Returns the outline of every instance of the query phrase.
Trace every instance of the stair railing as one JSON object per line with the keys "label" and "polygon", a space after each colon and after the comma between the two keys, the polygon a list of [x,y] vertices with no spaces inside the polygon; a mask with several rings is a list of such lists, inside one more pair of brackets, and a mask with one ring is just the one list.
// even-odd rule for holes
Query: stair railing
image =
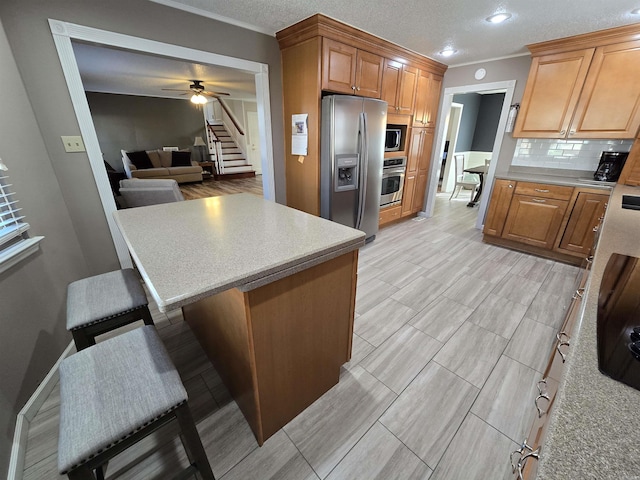
{"label": "stair railing", "polygon": [[224,163],[222,159],[222,152],[221,143],[216,135],[212,125],[206,120],[206,128],[208,143],[209,154],[214,164],[215,172],[221,176],[224,172]]}
{"label": "stair railing", "polygon": [[246,157],[246,143],[244,130],[228,107],[223,99],[217,98],[222,108],[222,121],[229,134],[234,141],[236,145]]}

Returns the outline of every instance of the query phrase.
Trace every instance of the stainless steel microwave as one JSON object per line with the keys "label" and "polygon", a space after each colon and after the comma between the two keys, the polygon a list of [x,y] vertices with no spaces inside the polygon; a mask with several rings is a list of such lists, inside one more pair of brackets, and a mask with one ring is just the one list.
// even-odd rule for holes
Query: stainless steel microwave
{"label": "stainless steel microwave", "polygon": [[402,135],[402,130],[399,128],[386,128],[385,147],[385,151],[401,151]]}

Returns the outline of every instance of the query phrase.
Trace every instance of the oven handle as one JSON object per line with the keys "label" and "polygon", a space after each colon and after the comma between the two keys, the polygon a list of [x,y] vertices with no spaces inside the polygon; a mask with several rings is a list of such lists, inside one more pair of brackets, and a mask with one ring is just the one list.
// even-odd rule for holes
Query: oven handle
{"label": "oven handle", "polygon": [[405,174],[407,168],[403,167],[388,167],[383,169],[383,177],[386,176],[398,174]]}

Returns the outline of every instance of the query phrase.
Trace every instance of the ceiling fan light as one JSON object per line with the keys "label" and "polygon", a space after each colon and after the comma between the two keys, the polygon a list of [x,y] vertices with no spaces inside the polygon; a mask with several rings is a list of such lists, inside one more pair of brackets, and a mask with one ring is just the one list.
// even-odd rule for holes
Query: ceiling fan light
{"label": "ceiling fan light", "polygon": [[206,97],[198,93],[192,96],[190,100],[193,103],[197,105],[202,105],[207,103],[207,101]]}
{"label": "ceiling fan light", "polygon": [[635,8],[637,9],[633,9],[630,13],[634,15],[636,15],[640,14],[640,8]]}
{"label": "ceiling fan light", "polygon": [[439,52],[440,55],[444,57],[448,57],[454,55],[458,51],[452,48],[447,48]]}
{"label": "ceiling fan light", "polygon": [[511,18],[511,14],[506,12],[500,12],[502,13],[497,13],[486,18],[486,21],[492,23],[496,24],[501,23]]}

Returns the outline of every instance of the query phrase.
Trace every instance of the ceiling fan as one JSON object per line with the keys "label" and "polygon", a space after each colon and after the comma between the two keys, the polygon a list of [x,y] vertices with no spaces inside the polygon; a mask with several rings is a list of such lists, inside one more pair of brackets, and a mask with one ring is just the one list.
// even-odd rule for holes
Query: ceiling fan
{"label": "ceiling fan", "polygon": [[207,102],[205,96],[216,98],[220,96],[226,96],[231,95],[226,92],[206,91],[202,80],[191,80],[192,83],[189,86],[189,90],[179,89],[174,89],[164,88],[161,90],[168,91],[177,91],[184,92],[183,95],[191,93],[192,94],[191,101],[196,104],[203,104]]}

